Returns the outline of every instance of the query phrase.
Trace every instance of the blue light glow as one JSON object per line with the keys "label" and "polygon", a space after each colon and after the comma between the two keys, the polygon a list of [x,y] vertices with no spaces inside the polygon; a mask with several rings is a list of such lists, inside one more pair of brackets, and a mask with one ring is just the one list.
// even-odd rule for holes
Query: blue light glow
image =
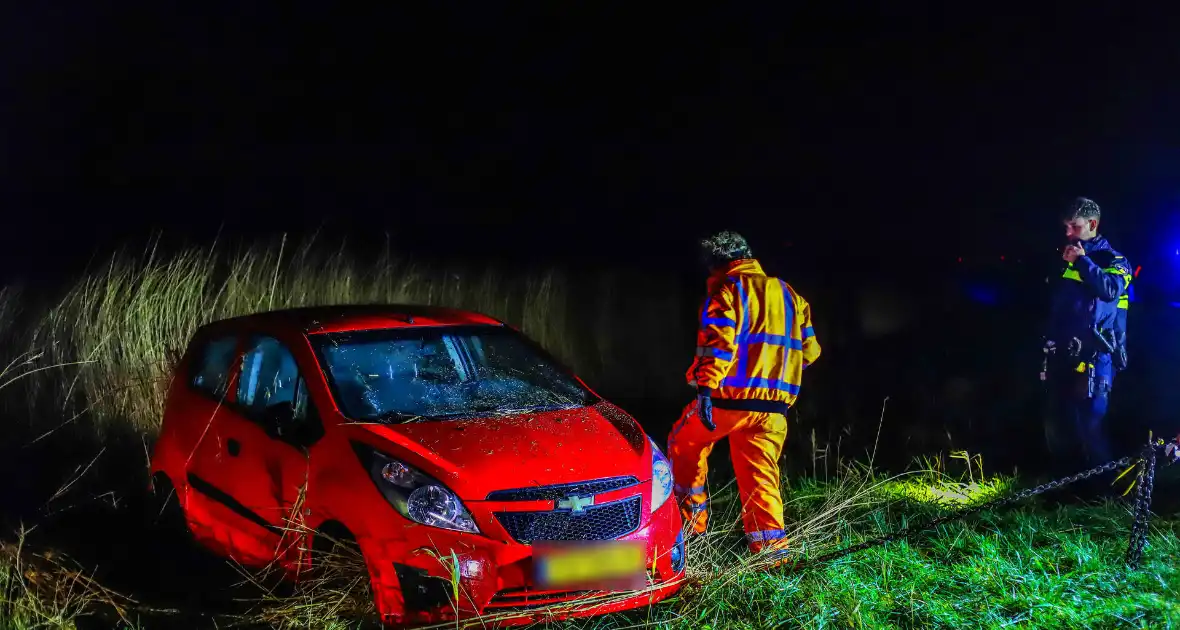
{"label": "blue light glow", "polygon": [[999,291],[993,287],[978,285],[968,285],[965,290],[968,297],[974,302],[990,306],[995,306],[999,304],[1000,300]]}

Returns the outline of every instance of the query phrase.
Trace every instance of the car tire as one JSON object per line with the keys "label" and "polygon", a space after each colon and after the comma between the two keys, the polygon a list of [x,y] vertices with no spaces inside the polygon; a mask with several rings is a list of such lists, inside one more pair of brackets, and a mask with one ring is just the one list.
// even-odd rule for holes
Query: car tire
{"label": "car tire", "polygon": [[194,611],[208,608],[210,601],[216,601],[214,609],[224,605],[229,599],[209,586],[220,582],[220,576],[227,575],[226,582],[237,576],[235,572],[226,569],[224,560],[200,545],[192,535],[175,487],[168,476],[161,471],[153,475],[150,489],[145,493],[142,511],[145,537],[141,544],[148,557],[169,558],[168,562],[155,564],[152,573],[144,573],[144,579],[153,584],[151,594],[163,608],[175,608],[182,611]]}
{"label": "car tire", "polygon": [[373,597],[368,567],[356,538],[347,528],[335,521],[330,521],[319,526],[312,535],[311,548],[311,566],[308,583],[312,589],[329,591],[330,597],[337,599],[346,592],[356,606],[352,611],[340,613],[346,617],[361,614],[355,621],[362,621],[366,615],[360,611],[369,608],[372,613]]}
{"label": "car tire", "polygon": [[364,559],[354,535],[347,528],[335,521],[330,521],[323,524],[312,534],[311,557],[311,566],[312,574],[318,579],[330,577],[331,570],[339,566],[338,562],[350,563],[358,560],[363,565]]}

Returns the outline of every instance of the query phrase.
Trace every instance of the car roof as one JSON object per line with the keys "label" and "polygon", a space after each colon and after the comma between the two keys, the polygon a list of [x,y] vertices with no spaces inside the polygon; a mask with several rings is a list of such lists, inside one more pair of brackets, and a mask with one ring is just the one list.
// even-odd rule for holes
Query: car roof
{"label": "car roof", "polygon": [[255,313],[213,321],[200,327],[200,331],[232,329],[237,328],[263,329],[309,335],[363,330],[417,328],[445,326],[474,325],[503,326],[503,322],[478,312],[436,306],[395,304],[355,304],[289,308]]}

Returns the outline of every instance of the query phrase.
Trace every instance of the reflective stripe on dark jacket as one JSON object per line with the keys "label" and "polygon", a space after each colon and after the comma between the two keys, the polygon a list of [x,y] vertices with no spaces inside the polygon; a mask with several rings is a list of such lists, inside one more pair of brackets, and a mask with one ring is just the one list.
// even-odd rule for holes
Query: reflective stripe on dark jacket
{"label": "reflective stripe on dark jacket", "polygon": [[1131,266],[1125,256],[1113,249],[1105,238],[1100,235],[1082,245],[1087,254],[1066,265],[1060,277],[1051,280],[1052,300],[1048,329],[1045,336],[1056,343],[1059,348],[1067,347],[1074,337],[1080,339],[1087,351],[1095,349],[1106,352],[1094,337],[1092,329],[1096,329],[1110,340],[1113,334],[1115,348],[1125,345],[1126,327],[1127,288],[1132,280]]}

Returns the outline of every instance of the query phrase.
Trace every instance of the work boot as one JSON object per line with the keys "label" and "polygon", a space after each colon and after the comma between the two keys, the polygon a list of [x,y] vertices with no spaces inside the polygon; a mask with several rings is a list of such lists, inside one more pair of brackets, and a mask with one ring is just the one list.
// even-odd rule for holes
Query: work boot
{"label": "work boot", "polygon": [[768,570],[783,567],[792,567],[800,561],[799,554],[789,547],[789,543],[787,537],[765,542],[752,542],[749,546],[751,552],[754,556],[754,561],[760,569]]}
{"label": "work boot", "polygon": [[687,525],[690,538],[694,538],[705,533],[708,529],[709,513],[709,506],[707,498],[704,502],[696,503],[690,499],[680,503],[680,511],[683,522]]}

